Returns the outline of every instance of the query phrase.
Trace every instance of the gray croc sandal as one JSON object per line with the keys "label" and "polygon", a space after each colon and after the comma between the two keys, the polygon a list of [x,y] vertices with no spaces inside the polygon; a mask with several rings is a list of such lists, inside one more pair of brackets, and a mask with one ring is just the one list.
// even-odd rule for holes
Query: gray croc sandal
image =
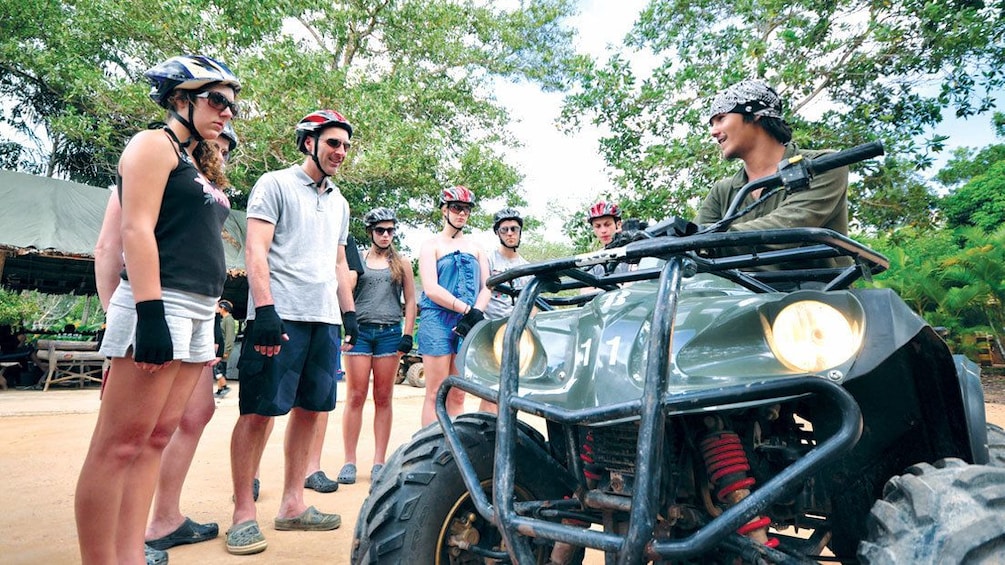
{"label": "gray croc sandal", "polygon": [[354,484],[356,481],[357,470],[355,464],[351,463],[346,463],[341,469],[337,477],[337,482],[344,484]]}
{"label": "gray croc sandal", "polygon": [[329,493],[337,491],[339,487],[339,483],[330,479],[323,471],[317,471],[309,476],[305,481],[304,487],[322,493]]}
{"label": "gray croc sandal", "polygon": [[145,545],[145,555],[146,565],[167,565],[169,561],[168,553],[165,551],[153,548],[148,545]]}
{"label": "gray croc sandal", "polygon": [[258,525],[256,520],[249,520],[233,526],[229,529],[226,535],[226,543],[228,552],[235,555],[247,555],[259,553],[263,551],[267,548],[267,542]]}
{"label": "gray croc sandal", "polygon": [[374,464],[371,470],[371,482],[377,478],[384,466],[384,464],[378,463],[379,464]]}
{"label": "gray croc sandal", "polygon": [[297,516],[289,518],[275,518],[274,523],[275,529],[281,531],[327,531],[337,529],[341,524],[341,520],[340,515],[324,513],[317,510],[314,506],[310,506],[304,512]]}

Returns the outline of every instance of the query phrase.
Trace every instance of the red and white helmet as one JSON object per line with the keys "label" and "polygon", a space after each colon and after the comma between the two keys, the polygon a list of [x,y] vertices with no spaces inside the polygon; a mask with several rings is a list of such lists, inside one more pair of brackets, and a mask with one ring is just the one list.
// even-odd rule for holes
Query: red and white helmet
{"label": "red and white helmet", "polygon": [[296,141],[298,149],[303,153],[307,153],[305,146],[305,142],[308,137],[317,135],[323,130],[329,127],[338,127],[344,129],[348,133],[351,140],[353,132],[352,126],[344,116],[335,110],[329,109],[325,109],[315,111],[302,118],[296,127]]}
{"label": "red and white helmet", "polygon": [[453,187],[445,189],[441,193],[439,205],[442,206],[454,202],[466,203],[474,206],[475,197],[474,193],[469,189],[461,185],[458,185]]}
{"label": "red and white helmet", "polygon": [[230,85],[237,94],[241,88],[240,81],[225,64],[209,57],[198,55],[185,55],[173,57],[154,66],[143,73],[151,85],[150,98],[161,107],[168,108],[170,95],[175,89],[190,90],[203,90],[217,84]]}
{"label": "red and white helmet", "polygon": [[620,207],[615,203],[604,201],[598,201],[598,202],[589,207],[587,214],[587,222],[590,223],[595,219],[608,216],[615,218],[615,220],[621,220],[621,214]]}

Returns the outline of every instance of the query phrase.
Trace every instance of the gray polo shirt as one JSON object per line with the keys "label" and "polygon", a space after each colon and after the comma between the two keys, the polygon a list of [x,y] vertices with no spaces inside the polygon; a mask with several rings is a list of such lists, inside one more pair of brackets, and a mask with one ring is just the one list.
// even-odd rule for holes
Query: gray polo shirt
{"label": "gray polo shirt", "polygon": [[[345,246],[348,237],[349,205],[331,179],[326,179],[326,189],[319,194],[313,181],[298,164],[288,168],[263,174],[253,188],[248,201],[247,217],[266,221],[276,226],[268,257],[271,291],[277,312],[283,320],[341,324],[341,315],[337,295],[338,284],[336,270],[338,246]],[[254,298],[249,292],[248,319],[254,319]]]}

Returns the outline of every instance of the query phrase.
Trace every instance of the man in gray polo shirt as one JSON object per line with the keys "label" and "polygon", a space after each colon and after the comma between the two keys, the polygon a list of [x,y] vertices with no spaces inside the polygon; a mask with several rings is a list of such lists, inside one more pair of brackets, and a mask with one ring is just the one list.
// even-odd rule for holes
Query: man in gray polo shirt
{"label": "man in gray polo shirt", "polygon": [[301,164],[264,174],[252,189],[247,212],[246,262],[249,287],[249,326],[239,365],[240,382],[239,395],[240,415],[232,436],[231,453],[235,505],[232,528],[227,533],[227,550],[235,555],[263,552],[267,544],[257,522],[252,486],[268,433],[271,417],[290,413],[286,437],[284,491],[274,524],[276,530],[332,530],[341,523],[339,515],[323,513],[304,504],[304,480],[310,454],[320,423],[335,406],[337,369],[341,343],[339,324],[344,326],[348,348],[354,342],[357,328],[345,250],[348,233],[349,205],[329,177],[339,168],[351,146],[352,125],[340,114],[332,110],[319,110],[304,117],[297,126],[297,147],[307,156]]}

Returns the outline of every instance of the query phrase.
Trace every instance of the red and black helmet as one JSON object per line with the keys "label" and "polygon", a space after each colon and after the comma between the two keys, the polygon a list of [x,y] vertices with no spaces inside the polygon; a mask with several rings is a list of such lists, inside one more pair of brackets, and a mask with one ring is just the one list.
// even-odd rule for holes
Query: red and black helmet
{"label": "red and black helmet", "polygon": [[296,141],[298,149],[303,153],[307,153],[305,146],[305,142],[308,137],[317,135],[323,130],[329,127],[338,127],[344,129],[348,133],[351,140],[353,132],[352,126],[344,116],[335,110],[329,109],[325,109],[315,111],[302,118],[296,127]]}
{"label": "red and black helmet", "polygon": [[461,185],[459,185],[445,189],[441,193],[439,205],[442,206],[454,202],[466,203],[467,204],[474,205],[475,195],[471,190]]}
{"label": "red and black helmet", "polygon": [[621,220],[621,214],[620,207],[615,203],[604,201],[598,201],[598,202],[589,207],[587,214],[587,222],[590,223],[595,219],[608,216],[612,217],[616,220]]}

